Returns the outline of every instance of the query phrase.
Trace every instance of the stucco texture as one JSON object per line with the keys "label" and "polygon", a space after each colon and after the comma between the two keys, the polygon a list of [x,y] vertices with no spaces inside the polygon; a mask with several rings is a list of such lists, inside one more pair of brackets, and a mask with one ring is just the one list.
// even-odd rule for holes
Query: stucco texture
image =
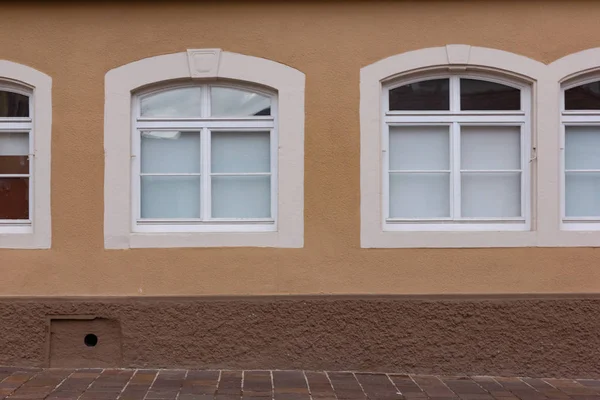
{"label": "stucco texture", "polygon": [[[517,376],[600,377],[600,335],[600,300],[597,296],[581,297],[480,298],[462,296],[458,298],[378,297],[264,297],[254,296],[250,298],[196,298],[44,299],[0,299],[0,365],[39,366],[49,365],[98,367],[107,365],[129,367],[161,367],[272,369],[347,370],[450,374],[468,374]],[[99,317],[87,326],[85,320],[69,321],[53,320],[67,326],[54,328],[49,351],[46,324],[47,316],[76,314]],[[120,324],[122,357],[112,349],[101,349],[102,345],[119,343],[118,337],[103,324]],[[84,347],[84,336],[90,333],[98,334],[98,349]]]}
{"label": "stucco texture", "polygon": [[[107,4],[3,4],[0,28],[0,58],[28,65],[50,75],[53,80],[52,196],[52,250],[0,250],[0,295],[132,295],[302,294],[519,293],[600,292],[600,251],[590,248],[447,249],[361,249],[359,238],[359,69],[385,57],[415,49],[458,43],[507,50],[547,63],[573,52],[600,46],[600,2],[426,2],[247,2],[233,3],[118,2]],[[147,57],[184,51],[189,48],[215,48],[269,59],[292,66],[306,74],[305,207],[305,248],[299,249],[237,248],[107,250],[103,249],[103,139],[104,75],[108,70]]]}

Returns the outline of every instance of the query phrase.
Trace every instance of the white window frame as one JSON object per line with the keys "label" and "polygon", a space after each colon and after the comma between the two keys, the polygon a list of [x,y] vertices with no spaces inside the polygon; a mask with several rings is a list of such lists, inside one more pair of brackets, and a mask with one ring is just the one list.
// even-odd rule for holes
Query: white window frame
{"label": "white window frame", "polygon": [[[464,73],[457,72],[441,74],[422,74],[403,80],[394,79],[390,82],[383,82],[381,103],[383,116],[382,137],[382,222],[384,231],[522,231],[530,229],[531,187],[530,183],[531,137],[531,98],[530,85],[524,82],[504,79],[492,75],[474,72]],[[450,207],[453,217],[424,219],[389,218],[389,128],[393,126],[448,126],[450,142],[450,164],[448,172],[451,180],[450,189]],[[509,172],[521,172],[521,217],[507,218],[471,218],[459,217],[461,210],[460,130],[460,126],[518,126],[520,130],[520,155],[521,169]],[[389,91],[408,84],[433,79],[449,79],[449,111],[389,111]],[[462,78],[481,80],[500,84],[518,89],[520,93],[521,110],[500,111],[460,110],[460,82]]]}
{"label": "white window frame", "polygon": [[490,230],[463,230],[471,227],[456,229],[454,224],[452,231],[430,230],[391,231],[385,229],[384,219],[383,184],[383,111],[384,107],[382,93],[387,82],[413,78],[420,81],[422,77],[438,74],[471,74],[492,77],[509,82],[513,86],[518,82],[530,87],[531,121],[530,148],[538,150],[537,135],[538,115],[533,107],[538,101],[538,87],[544,79],[545,64],[505,51],[466,45],[448,45],[443,47],[422,49],[389,57],[361,69],[360,96],[361,160],[361,248],[485,247],[517,247],[538,245],[538,200],[535,196],[541,179],[538,175],[538,161],[535,150],[522,166],[531,165],[529,185],[531,189],[530,209],[527,230],[512,231],[494,227]]}
{"label": "white window frame", "polygon": [[5,90],[28,96],[30,113],[29,117],[17,118],[0,118],[0,131],[19,132],[28,133],[29,143],[29,220],[0,220],[0,248],[25,249],[47,249],[51,247],[50,175],[50,157],[52,114],[51,92],[52,84],[51,78],[45,74],[30,67],[5,60],[0,60],[0,91]]}
{"label": "white window frame", "polygon": [[[305,75],[297,70],[285,65],[265,59],[212,49],[195,49],[184,52],[147,58],[113,69],[105,75],[105,197],[104,240],[106,249],[189,247],[302,247],[304,230],[303,217],[304,181],[304,107]],[[226,84],[233,81],[241,83],[243,87],[264,87],[276,94],[277,115],[273,123],[277,133],[276,147],[276,179],[277,201],[275,206],[274,223],[270,225],[270,230],[261,232],[226,231],[214,225],[209,232],[186,231],[180,227],[181,232],[140,232],[134,229],[133,216],[134,189],[132,182],[135,152],[131,135],[134,119],[135,94],[151,86],[183,83],[184,84],[214,82]]]}
{"label": "white window frame", "polygon": [[[164,85],[157,89],[143,91],[134,95],[134,104],[132,140],[133,163],[132,172],[132,228],[134,232],[158,233],[189,232],[266,232],[277,231],[277,118],[277,94],[267,90],[237,83],[213,82],[197,83]],[[201,219],[141,219],[141,207],[140,167],[141,161],[141,131],[173,130],[197,132],[200,134],[202,167],[200,173],[190,174],[201,176],[202,199]],[[210,173],[211,156],[211,133],[220,131],[270,132],[270,172],[250,175],[270,175],[271,218],[214,218],[210,217],[211,201],[211,191],[210,176],[227,174]],[[198,86],[202,92],[202,117],[194,118],[157,118],[141,116],[140,109],[141,100],[146,97],[171,90]],[[271,116],[237,117],[210,117],[211,89],[215,87],[237,89],[242,91],[256,93],[271,99]],[[245,175],[238,173],[230,175]],[[181,176],[186,174],[176,173]]]}
{"label": "white window frame", "polygon": [[[594,73],[591,77],[587,76],[574,78],[561,86],[560,97],[561,122],[560,131],[560,184],[561,230],[586,231],[596,231],[600,230],[600,217],[566,217],[566,172],[565,155],[566,143],[566,126],[596,126],[600,127],[600,110],[565,110],[565,94],[566,90],[582,85],[600,80],[600,76]],[[586,170],[590,172],[600,172],[600,170]]]}

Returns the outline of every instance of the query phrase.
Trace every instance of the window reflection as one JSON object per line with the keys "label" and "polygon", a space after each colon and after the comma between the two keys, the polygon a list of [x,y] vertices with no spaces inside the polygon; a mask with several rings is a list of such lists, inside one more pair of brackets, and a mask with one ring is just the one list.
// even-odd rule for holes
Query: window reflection
{"label": "window reflection", "polygon": [[218,87],[213,87],[211,90],[211,115],[214,117],[233,117],[256,116],[271,116],[271,103],[270,98],[259,94],[232,88]]}
{"label": "window reflection", "polygon": [[600,109],[600,81],[596,81],[565,90],[565,110],[596,110]]}
{"label": "window reflection", "polygon": [[0,117],[6,118],[9,117],[29,117],[29,98],[28,96],[12,92],[4,91],[0,91]]}
{"label": "window reflection", "polygon": [[461,90],[460,94],[461,100],[461,110],[521,110],[520,97],[520,90],[516,88],[494,82],[472,79],[460,79]]}
{"label": "window reflection", "polygon": [[395,88],[389,91],[389,107],[390,111],[428,110],[449,110],[449,79],[436,79],[416,82]]}

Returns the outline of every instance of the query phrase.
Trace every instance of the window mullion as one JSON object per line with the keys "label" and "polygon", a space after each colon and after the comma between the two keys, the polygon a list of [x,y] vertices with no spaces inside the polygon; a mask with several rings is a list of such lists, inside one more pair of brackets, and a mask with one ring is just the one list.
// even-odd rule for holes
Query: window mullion
{"label": "window mullion", "polygon": [[211,211],[211,196],[210,167],[211,163],[210,156],[210,137],[211,133],[208,128],[203,128],[201,131],[201,202],[200,200],[201,208],[201,219],[206,220],[210,219]]}
{"label": "window mullion", "polygon": [[452,218],[456,220],[461,218],[461,171],[460,173],[461,165],[460,132],[460,124],[454,121],[451,126],[451,144],[452,148],[451,155],[451,176],[452,182],[451,189],[452,197],[451,201],[452,207]]}
{"label": "window mullion", "polygon": [[450,76],[450,109],[452,112],[456,112],[460,111],[460,81],[458,76]]}

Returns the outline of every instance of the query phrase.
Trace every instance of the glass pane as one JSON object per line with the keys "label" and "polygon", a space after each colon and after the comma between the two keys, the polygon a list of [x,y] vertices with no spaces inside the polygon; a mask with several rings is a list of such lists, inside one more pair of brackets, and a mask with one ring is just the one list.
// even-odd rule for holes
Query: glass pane
{"label": "glass pane", "polygon": [[389,107],[390,111],[399,110],[403,111],[410,110],[449,110],[449,79],[437,79],[421,81],[398,87],[389,91]]}
{"label": "glass pane", "polygon": [[4,156],[0,155],[0,175],[7,174],[29,174],[29,163],[28,156]]}
{"label": "glass pane", "polygon": [[200,176],[141,176],[141,218],[200,218]]}
{"label": "glass pane", "polygon": [[389,186],[390,200],[389,205],[391,218],[437,218],[450,216],[450,205],[449,200],[450,196],[449,173],[391,173],[389,179]]}
{"label": "glass pane", "polygon": [[199,173],[201,164],[200,153],[200,132],[161,131],[148,131],[142,132],[141,141],[141,173]]}
{"label": "glass pane", "polygon": [[520,97],[521,93],[519,89],[501,84],[489,81],[470,79],[461,79],[461,110],[521,110]]}
{"label": "glass pane", "polygon": [[389,158],[390,170],[449,170],[449,126],[415,126],[405,127],[393,126],[389,128]]}
{"label": "glass pane", "polygon": [[18,132],[0,132],[0,155],[4,156],[29,155],[29,144],[28,133]]}
{"label": "glass pane", "polygon": [[515,172],[513,173],[462,173],[461,177],[462,191],[461,195],[462,209],[462,216],[475,218],[508,217],[521,217],[521,172]]}
{"label": "glass pane", "polygon": [[568,217],[600,217],[600,173],[590,172],[567,172],[565,179],[565,215]]}
{"label": "glass pane", "polygon": [[245,173],[270,172],[270,132],[229,132],[213,131],[211,138],[211,171],[214,173]]}
{"label": "glass pane", "polygon": [[0,91],[0,117],[29,117],[29,97],[21,94],[5,91]]}
{"label": "glass pane", "polygon": [[600,109],[600,81],[596,81],[565,90],[565,110],[596,110]]}
{"label": "glass pane", "polygon": [[29,219],[29,178],[4,178],[0,177],[0,220],[10,220]]}
{"label": "glass pane", "polygon": [[600,169],[600,126],[567,126],[565,129],[565,165],[566,169]]}
{"label": "glass pane", "polygon": [[461,169],[470,170],[486,170],[521,169],[521,158],[520,127],[516,126],[461,126]]}
{"label": "glass pane", "polygon": [[141,116],[146,117],[201,117],[201,103],[202,95],[200,87],[189,87],[187,88],[181,88],[164,91],[141,98]]}
{"label": "glass pane", "polygon": [[270,176],[212,176],[212,218],[271,218],[271,193]]}
{"label": "glass pane", "polygon": [[271,101],[270,97],[264,96],[259,94],[232,88],[211,87],[211,115],[214,117],[234,117],[257,116],[271,116]]}

